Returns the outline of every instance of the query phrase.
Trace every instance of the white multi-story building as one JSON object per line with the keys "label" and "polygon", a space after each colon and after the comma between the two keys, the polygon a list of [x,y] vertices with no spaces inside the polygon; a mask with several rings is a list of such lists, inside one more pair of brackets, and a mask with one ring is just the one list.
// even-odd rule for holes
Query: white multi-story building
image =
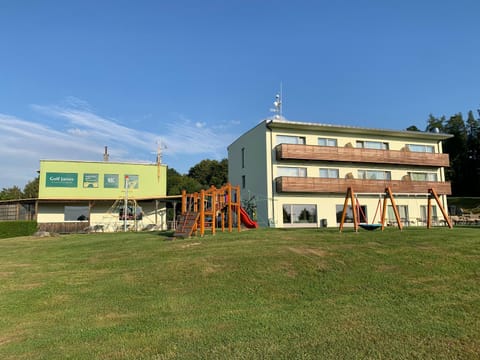
{"label": "white multi-story building", "polygon": [[[349,186],[354,191],[359,208],[360,222],[380,222],[381,201],[387,187],[391,187],[403,225],[423,225],[426,220],[429,189],[434,189],[439,196],[442,206],[447,209],[446,195],[451,194],[451,184],[445,181],[445,167],[449,166],[448,154],[442,154],[442,141],[452,136],[447,134],[409,131],[402,131],[288,121],[281,119],[267,119],[242,135],[228,147],[229,181],[234,184],[240,184],[242,199],[255,203],[257,219],[260,226],[285,227],[307,227],[338,226],[343,208],[346,193]],[[390,204],[385,218],[392,225],[396,219]],[[441,213],[435,204],[432,209],[434,223]],[[353,221],[351,208],[347,215],[347,220]]]}

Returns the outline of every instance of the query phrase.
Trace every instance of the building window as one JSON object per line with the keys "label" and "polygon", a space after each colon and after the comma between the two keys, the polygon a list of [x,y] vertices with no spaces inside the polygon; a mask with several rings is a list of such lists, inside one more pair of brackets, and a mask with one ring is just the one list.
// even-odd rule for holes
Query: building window
{"label": "building window", "polygon": [[64,221],[85,221],[89,220],[89,207],[87,206],[65,206],[64,209]]}
{"label": "building window", "polygon": [[246,176],[244,175],[242,175],[242,188],[244,189],[246,186]]}
{"label": "building window", "polygon": [[297,136],[281,135],[277,135],[276,138],[276,145],[281,144],[306,144],[305,137]]}
{"label": "building window", "polygon": [[389,144],[385,142],[367,141],[356,141],[356,147],[359,148],[371,149],[384,150],[388,150],[389,148]]}
{"label": "building window", "polygon": [[[420,205],[420,218],[419,220],[424,223],[428,222],[427,221],[427,216],[428,206],[426,205]],[[432,221],[433,223],[437,223],[438,221],[437,211],[437,207],[434,205],[433,204],[431,209],[432,211]]]}
{"label": "building window", "polygon": [[320,168],[319,171],[319,177],[324,178],[339,178],[339,169]]}
{"label": "building window", "polygon": [[358,177],[359,179],[378,180],[391,180],[391,172],[389,171],[368,170],[358,170]]}
{"label": "building window", "polygon": [[246,167],[245,166],[245,148],[242,148],[241,151],[241,158],[242,168]]}
{"label": "building window", "polygon": [[326,146],[337,147],[337,139],[331,138],[318,138],[318,145],[322,146]]}
{"label": "building window", "polygon": [[[367,206],[363,205],[359,205],[357,209],[357,218],[359,222],[368,222],[367,219],[368,219],[367,214]],[[344,223],[353,223],[354,221],[352,207],[350,204],[347,209],[345,218]],[[336,205],[336,219],[337,223],[340,223],[344,207],[344,205]]]}
{"label": "building window", "polygon": [[317,212],[316,205],[308,204],[297,205],[295,204],[283,204],[283,224],[294,224],[317,223]]}
{"label": "building window", "polygon": [[434,146],[428,145],[421,145],[411,144],[407,144],[408,151],[417,152],[434,153]]}
{"label": "building window", "polygon": [[427,181],[436,182],[438,178],[436,173],[416,172],[409,172],[410,179],[413,181]]}
{"label": "building window", "polygon": [[307,175],[307,170],[306,168],[296,167],[277,167],[277,175],[280,176],[302,177],[306,177]]}
{"label": "building window", "polygon": [[[398,211],[401,222],[405,225],[409,225],[409,215],[408,206],[404,205],[397,205],[397,211]],[[392,205],[388,205],[387,213],[388,221],[389,224],[393,224],[397,225],[395,216]]]}

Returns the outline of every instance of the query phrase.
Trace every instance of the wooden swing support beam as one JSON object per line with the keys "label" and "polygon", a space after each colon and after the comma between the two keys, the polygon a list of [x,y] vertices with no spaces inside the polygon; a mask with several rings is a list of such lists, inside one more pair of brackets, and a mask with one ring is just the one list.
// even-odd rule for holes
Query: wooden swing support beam
{"label": "wooden swing support beam", "polygon": [[394,199],[393,194],[390,187],[385,188],[385,193],[383,203],[383,209],[381,219],[382,232],[384,230],[386,217],[387,209],[387,197],[390,199],[394,213],[399,229],[401,230],[403,229],[403,225]]}
{"label": "wooden swing support beam", "polygon": [[436,191],[432,188],[428,190],[429,196],[428,196],[427,217],[427,228],[430,229],[432,225],[432,205],[431,203],[432,197],[435,199],[437,204],[441,211],[445,221],[449,228],[452,229],[453,227],[452,223],[445,209],[442,205]]}

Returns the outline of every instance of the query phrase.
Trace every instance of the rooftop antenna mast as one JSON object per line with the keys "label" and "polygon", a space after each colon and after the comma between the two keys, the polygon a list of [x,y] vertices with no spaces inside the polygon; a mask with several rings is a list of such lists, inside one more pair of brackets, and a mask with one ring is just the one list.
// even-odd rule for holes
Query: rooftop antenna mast
{"label": "rooftop antenna mast", "polygon": [[156,142],[157,146],[156,158],[157,170],[157,179],[160,180],[160,166],[162,163],[162,149],[166,149],[167,148],[165,144],[164,146],[161,141],[158,141]]}
{"label": "rooftop antenna mast", "polygon": [[106,162],[110,161],[109,160],[108,148],[106,145],[104,148],[104,151],[103,160]]}
{"label": "rooftop antenna mast", "polygon": [[282,84],[281,82],[280,85],[280,91],[275,97],[275,101],[273,102],[274,108],[269,110],[274,113],[275,113],[274,118],[275,119],[281,119],[283,118],[282,109],[283,102],[282,98],[283,96],[282,91],[283,93]]}
{"label": "rooftop antenna mast", "polygon": [[157,144],[156,161],[157,165],[160,165],[162,162],[162,146],[161,142],[157,141],[156,144]]}

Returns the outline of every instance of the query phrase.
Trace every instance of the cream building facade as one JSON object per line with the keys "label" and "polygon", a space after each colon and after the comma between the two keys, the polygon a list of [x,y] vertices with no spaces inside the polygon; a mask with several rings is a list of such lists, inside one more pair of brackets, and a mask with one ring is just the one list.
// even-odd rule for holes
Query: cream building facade
{"label": "cream building facade", "polygon": [[[443,208],[447,208],[447,195],[451,195],[451,184],[445,181],[445,168],[449,166],[448,154],[442,154],[442,141],[452,136],[447,134],[407,131],[402,131],[298,122],[275,119],[267,119],[242,135],[228,147],[229,183],[240,185],[243,202],[256,203],[256,214],[259,225],[284,228],[291,227],[307,227],[338,226],[347,190],[350,186],[356,195],[361,222],[375,223],[380,221],[381,203],[386,187],[391,187],[403,225],[410,226],[425,225],[429,189],[434,189],[439,196]],[[395,225],[394,209],[389,205],[386,216],[389,225]],[[441,213],[434,204],[432,211],[434,223],[439,223]],[[347,215],[347,221],[353,221],[351,207]]]}
{"label": "cream building facade", "polygon": [[166,206],[164,200],[166,196],[166,182],[167,166],[160,164],[128,163],[104,161],[100,162],[90,161],[41,160],[39,175],[39,196],[36,202],[36,218],[40,229],[59,232],[72,232],[81,230],[86,228],[101,231],[141,230],[149,227],[162,230],[167,228],[166,219]]}

